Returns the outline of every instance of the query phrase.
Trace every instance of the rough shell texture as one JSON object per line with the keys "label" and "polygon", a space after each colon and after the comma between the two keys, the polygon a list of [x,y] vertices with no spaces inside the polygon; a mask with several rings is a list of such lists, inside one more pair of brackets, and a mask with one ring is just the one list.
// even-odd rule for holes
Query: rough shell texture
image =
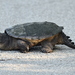
{"label": "rough shell texture", "polygon": [[39,38],[43,39],[41,38],[46,38],[54,35],[62,31],[63,27],[60,27],[55,24],[56,23],[48,22],[33,22],[31,23],[27,23],[13,26],[13,27],[5,30],[5,31],[8,35],[13,37],[16,38],[24,38],[29,39],[27,38],[32,39],[41,39]]}

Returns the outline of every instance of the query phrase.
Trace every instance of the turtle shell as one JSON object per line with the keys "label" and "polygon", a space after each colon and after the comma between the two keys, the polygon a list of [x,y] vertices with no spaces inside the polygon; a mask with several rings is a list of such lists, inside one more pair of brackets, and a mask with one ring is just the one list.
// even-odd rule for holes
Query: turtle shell
{"label": "turtle shell", "polygon": [[21,38],[32,39],[40,39],[49,37],[54,35],[57,34],[62,31],[63,27],[60,27],[54,23],[50,22],[31,22],[33,23],[28,23],[17,25],[16,25],[11,28],[6,29],[5,32],[10,36],[15,37],[13,38],[18,38],[23,39]]}

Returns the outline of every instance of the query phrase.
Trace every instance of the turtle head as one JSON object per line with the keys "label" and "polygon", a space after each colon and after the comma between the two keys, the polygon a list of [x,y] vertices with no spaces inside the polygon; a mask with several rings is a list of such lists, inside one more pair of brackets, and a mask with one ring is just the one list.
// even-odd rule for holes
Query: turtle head
{"label": "turtle head", "polygon": [[3,36],[5,35],[2,33],[0,33],[0,49],[3,49],[4,42],[5,38]]}
{"label": "turtle head", "polygon": [[7,36],[5,33],[0,33],[0,44],[4,44],[6,41],[8,37]]}
{"label": "turtle head", "polygon": [[3,35],[3,33],[0,33],[0,43],[2,43]]}
{"label": "turtle head", "polygon": [[0,33],[0,49],[5,49],[4,45],[5,47],[5,43],[6,45],[8,40],[8,35],[5,33]]}

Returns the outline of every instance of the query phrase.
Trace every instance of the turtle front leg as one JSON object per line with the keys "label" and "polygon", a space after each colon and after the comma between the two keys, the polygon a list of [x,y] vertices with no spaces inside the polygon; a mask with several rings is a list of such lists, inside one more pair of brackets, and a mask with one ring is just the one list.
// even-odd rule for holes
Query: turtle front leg
{"label": "turtle front leg", "polygon": [[49,41],[45,41],[41,43],[42,49],[40,50],[44,53],[49,53],[53,52],[53,46]]}
{"label": "turtle front leg", "polygon": [[18,48],[19,48],[21,53],[25,53],[29,51],[29,47],[25,41],[19,40],[18,40],[17,44],[18,42]]}

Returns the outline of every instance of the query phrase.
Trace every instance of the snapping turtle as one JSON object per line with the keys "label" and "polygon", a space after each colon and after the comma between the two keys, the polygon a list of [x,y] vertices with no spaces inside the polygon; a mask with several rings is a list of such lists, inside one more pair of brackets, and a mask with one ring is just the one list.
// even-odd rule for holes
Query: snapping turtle
{"label": "snapping turtle", "polygon": [[33,22],[31,23],[27,23],[19,25],[14,26],[11,28],[6,29],[5,32],[6,33],[0,33],[0,49],[7,50],[12,50],[16,49],[23,53],[28,52],[30,49],[31,48],[34,46],[40,46],[42,47],[41,51],[45,53],[49,53],[53,51],[54,46],[57,44],[63,44],[75,49],[75,46],[73,42],[70,42],[73,40],[67,39],[71,37],[65,35],[63,31],[62,32],[63,27],[60,27],[54,23],[50,22]]}

